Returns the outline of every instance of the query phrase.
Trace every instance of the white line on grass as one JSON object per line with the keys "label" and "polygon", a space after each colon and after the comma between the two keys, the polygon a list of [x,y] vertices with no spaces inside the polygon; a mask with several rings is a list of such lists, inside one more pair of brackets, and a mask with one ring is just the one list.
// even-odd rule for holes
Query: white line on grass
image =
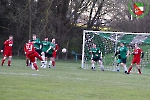
{"label": "white line on grass", "polygon": [[44,76],[46,75],[35,74],[23,73],[18,73],[10,72],[8,73],[4,72],[0,72],[0,74],[15,75],[19,75],[26,76]]}
{"label": "white line on grass", "polygon": [[[114,81],[116,82],[112,81],[99,81],[102,83],[111,83],[120,84],[127,85],[131,85],[144,86],[145,87],[150,86],[149,84],[147,85],[140,84],[130,83],[120,82]],[[58,76],[60,77],[57,78],[61,78],[64,79],[62,78],[66,79],[75,80],[88,81],[97,82],[97,80],[91,80],[79,78],[65,77]]]}
{"label": "white line on grass", "polygon": [[[9,72],[11,73],[4,72],[0,72],[0,74],[4,74],[5,76],[5,74],[10,75],[16,75],[29,76],[36,76],[47,77],[51,77],[47,75],[34,74],[24,73],[19,73]],[[146,87],[148,86],[149,87],[150,86],[148,83],[147,85],[139,84],[135,83],[137,84],[133,83],[131,83],[127,82],[129,83],[124,82],[110,81],[112,80],[108,81],[103,80],[105,81],[99,81],[102,83],[110,83],[119,84],[123,85],[121,84],[126,85],[134,85]],[[87,79],[83,78],[85,79],[81,78],[75,77],[77,78],[69,77],[55,76],[55,77],[63,79],[75,80],[84,81],[88,81],[97,82],[97,80],[91,80]],[[54,77],[54,76],[53,75],[53,77]]]}

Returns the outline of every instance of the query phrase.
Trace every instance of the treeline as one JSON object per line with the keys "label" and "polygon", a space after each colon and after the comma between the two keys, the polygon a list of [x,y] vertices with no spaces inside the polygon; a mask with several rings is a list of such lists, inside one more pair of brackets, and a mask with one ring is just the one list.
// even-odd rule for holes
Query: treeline
{"label": "treeline", "polygon": [[[56,39],[56,43],[58,44],[60,49],[58,53],[58,57],[61,58],[65,56],[65,57],[70,58],[74,56],[72,54],[71,56],[71,51],[74,51],[78,53],[81,53],[82,35],[82,30],[84,30],[80,27],[77,27],[73,24],[66,18],[68,9],[69,0],[62,0],[63,2],[64,3],[60,3],[61,0],[59,2],[54,0],[39,0],[38,2],[35,0],[1,0],[0,3],[0,46],[2,46],[4,41],[8,38],[9,34],[14,36],[14,41],[13,54],[19,56],[24,55],[23,48],[24,44],[32,37],[32,34],[37,34],[38,38],[42,40],[47,36],[51,41],[52,37]],[[60,50],[64,47],[67,48],[68,52],[66,54],[62,54]]]}

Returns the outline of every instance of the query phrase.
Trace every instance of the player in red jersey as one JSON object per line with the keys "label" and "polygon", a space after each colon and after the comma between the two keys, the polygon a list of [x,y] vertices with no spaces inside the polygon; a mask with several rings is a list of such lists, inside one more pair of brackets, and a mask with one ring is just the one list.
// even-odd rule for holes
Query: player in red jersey
{"label": "player in red jersey", "polygon": [[[55,60],[56,58],[57,52],[59,48],[58,45],[59,44],[55,44],[55,50],[53,52],[53,56]],[[55,67],[55,61],[56,60],[52,61],[52,66]],[[54,42],[55,43],[55,39]]]}
{"label": "player in red jersey", "polygon": [[38,72],[38,67],[36,63],[36,59],[34,58],[37,58],[42,61],[43,61],[42,57],[36,52],[34,48],[34,44],[33,43],[29,41],[28,44],[27,42],[24,48],[25,53],[27,57],[28,59],[29,57],[31,64],[32,62],[34,67]]}
{"label": "player in red jersey", "polygon": [[3,47],[2,47],[1,51],[3,54],[3,58],[1,64],[1,66],[3,66],[5,61],[7,57],[9,57],[8,60],[8,66],[12,65],[11,64],[12,56],[12,52],[13,40],[13,36],[11,35],[10,34],[9,39],[7,39],[4,43]]}
{"label": "player in red jersey", "polygon": [[141,60],[144,56],[144,52],[143,54],[142,49],[139,48],[137,44],[135,44],[135,48],[133,52],[134,57],[133,58],[131,65],[128,70],[128,74],[127,72],[128,75],[132,69],[132,67],[136,62],[136,66],[139,72],[139,74],[141,74],[140,63]]}

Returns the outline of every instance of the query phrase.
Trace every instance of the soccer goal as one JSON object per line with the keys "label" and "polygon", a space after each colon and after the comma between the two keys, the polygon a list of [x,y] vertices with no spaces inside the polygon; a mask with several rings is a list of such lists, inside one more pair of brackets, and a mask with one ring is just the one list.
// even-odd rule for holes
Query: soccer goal
{"label": "soccer goal", "polygon": [[[82,62],[81,67],[84,69],[90,69],[91,67],[91,55],[89,51],[92,46],[93,43],[97,45],[97,47],[101,50],[103,58],[103,63],[106,71],[107,70],[116,70],[117,59],[114,55],[121,41],[122,42],[125,44],[125,45],[129,50],[131,53],[133,50],[133,45],[135,44],[139,44],[140,48],[142,49],[145,54],[145,55],[141,63],[141,67],[143,68],[144,67],[150,67],[150,66],[148,66],[150,61],[150,34],[148,33],[136,33],[118,32],[112,32],[100,31],[96,31],[84,30],[83,33],[83,39],[82,56]],[[132,55],[131,54],[127,60],[127,66],[128,68],[130,64],[132,59]]]}

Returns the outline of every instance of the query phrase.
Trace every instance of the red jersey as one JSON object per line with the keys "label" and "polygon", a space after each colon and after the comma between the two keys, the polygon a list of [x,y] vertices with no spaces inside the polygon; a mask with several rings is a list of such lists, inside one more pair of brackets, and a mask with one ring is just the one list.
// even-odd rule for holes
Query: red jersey
{"label": "red jersey", "polygon": [[56,45],[55,43],[55,52],[57,52],[59,48],[57,43]]}
{"label": "red jersey", "polygon": [[35,51],[34,46],[35,45],[31,42],[27,43],[26,44],[24,47],[24,52],[26,52],[26,54],[30,54],[28,53]]}
{"label": "red jersey", "polygon": [[27,43],[26,43],[24,47],[24,52],[26,53],[26,57],[29,58],[32,63],[35,63],[36,60],[35,57],[41,60],[42,61],[43,60],[41,56],[36,52],[34,48],[34,44],[31,42]]}
{"label": "red jersey", "polygon": [[134,59],[140,59],[142,51],[140,48],[136,48],[138,49],[135,49],[133,53],[134,55]]}
{"label": "red jersey", "polygon": [[9,39],[5,41],[4,44],[4,51],[12,51],[13,41],[14,40],[9,40]]}
{"label": "red jersey", "polygon": [[53,57],[56,58],[56,53],[58,50],[59,49],[58,44],[55,44],[55,50],[53,52]]}

